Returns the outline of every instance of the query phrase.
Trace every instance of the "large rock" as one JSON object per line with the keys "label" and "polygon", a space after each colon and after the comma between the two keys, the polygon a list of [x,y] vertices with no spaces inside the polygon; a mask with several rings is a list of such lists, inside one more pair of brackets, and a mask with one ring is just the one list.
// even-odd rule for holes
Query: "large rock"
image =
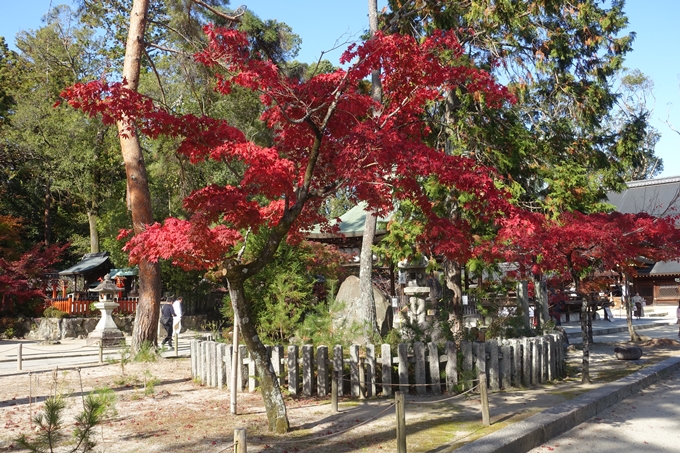
{"label": "large rock", "polygon": [[[349,276],[340,286],[336,299],[344,305],[343,310],[338,314],[334,316],[333,323],[334,327],[350,326],[355,323],[361,326],[365,321],[362,315],[363,311],[360,305],[361,299],[360,281],[358,277],[354,276]],[[376,316],[377,322],[382,334],[386,334],[389,330],[391,317],[391,305],[390,298],[373,285],[373,292],[376,308]],[[355,341],[363,341],[363,338],[356,338]]]}
{"label": "large rock", "polygon": [[98,322],[98,318],[63,318],[61,321],[61,339],[85,337],[94,329]]}
{"label": "large rock", "polygon": [[61,319],[53,318],[35,318],[35,324],[26,336],[26,339],[44,341],[56,341],[61,340]]}
{"label": "large rock", "polygon": [[615,355],[618,360],[637,360],[641,358],[642,354],[642,349],[639,347],[615,347]]}

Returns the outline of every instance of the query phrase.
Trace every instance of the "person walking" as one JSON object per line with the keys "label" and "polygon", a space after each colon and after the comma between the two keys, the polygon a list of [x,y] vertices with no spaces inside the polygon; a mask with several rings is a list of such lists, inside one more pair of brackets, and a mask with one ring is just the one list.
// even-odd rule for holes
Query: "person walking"
{"label": "person walking", "polygon": [[678,335],[680,338],[680,300],[678,303],[678,308],[676,309],[676,313],[677,323],[679,326],[679,330]]}
{"label": "person walking", "polygon": [[161,306],[161,317],[160,322],[166,332],[166,336],[162,343],[163,347],[167,342],[170,348],[172,348],[173,318],[175,314],[172,303],[168,301]]}
{"label": "person walking", "polygon": [[634,297],[632,299],[633,305],[635,308],[635,315],[639,321],[640,317],[644,317],[644,308],[646,305],[645,299],[638,294],[640,293],[636,293]]}
{"label": "person walking", "polygon": [[182,308],[183,297],[179,296],[175,300],[172,305],[175,315],[173,319],[173,335],[179,335],[181,330]]}

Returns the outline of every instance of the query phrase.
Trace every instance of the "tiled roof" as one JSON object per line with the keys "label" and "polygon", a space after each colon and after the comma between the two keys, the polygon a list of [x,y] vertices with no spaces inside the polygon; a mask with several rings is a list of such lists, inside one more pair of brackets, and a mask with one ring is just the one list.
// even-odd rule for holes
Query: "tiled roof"
{"label": "tiled roof", "polygon": [[680,177],[670,177],[649,180],[633,181],[627,183],[628,189],[620,193],[611,192],[607,195],[609,203],[615,206],[617,211],[623,213],[633,213],[646,212],[653,215],[674,215],[680,213]]}

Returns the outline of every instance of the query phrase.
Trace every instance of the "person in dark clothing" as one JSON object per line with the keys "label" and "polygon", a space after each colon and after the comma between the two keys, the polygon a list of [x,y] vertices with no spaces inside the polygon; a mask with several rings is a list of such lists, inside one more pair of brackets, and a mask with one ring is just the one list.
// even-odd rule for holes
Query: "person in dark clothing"
{"label": "person in dark clothing", "polygon": [[162,343],[162,346],[167,343],[171,349],[173,346],[172,342],[173,326],[173,317],[176,316],[175,312],[173,308],[172,303],[164,303],[161,307],[161,318],[160,322],[166,331],[166,336]]}

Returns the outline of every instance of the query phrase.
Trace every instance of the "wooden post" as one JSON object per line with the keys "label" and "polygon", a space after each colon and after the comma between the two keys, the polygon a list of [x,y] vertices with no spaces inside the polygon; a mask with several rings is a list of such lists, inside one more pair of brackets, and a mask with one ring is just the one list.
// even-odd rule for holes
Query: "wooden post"
{"label": "wooden post", "polygon": [[425,349],[425,343],[417,341],[414,344],[415,371],[416,391],[417,395],[424,395],[427,393],[426,382]]}
{"label": "wooden post", "polygon": [[20,342],[17,346],[17,371],[21,371],[22,369],[22,346],[23,346]]}
{"label": "wooden post", "polygon": [[487,382],[486,373],[479,373],[479,386],[481,399],[482,413],[482,421],[485,426],[490,426],[489,404],[488,399]]}
{"label": "wooden post", "polygon": [[331,405],[333,414],[338,412],[338,370],[333,370],[333,378],[331,381]]}
{"label": "wooden post", "polygon": [[298,357],[298,346],[294,345],[288,345],[288,385],[290,394],[294,396],[298,396],[298,382],[299,378]]}
{"label": "wooden post", "polygon": [[392,396],[392,358],[390,346],[389,344],[382,344],[381,347],[382,376],[382,396]]}
{"label": "wooden post", "polygon": [[247,433],[245,428],[238,428],[234,430],[234,453],[247,453],[247,439],[246,435]]}
{"label": "wooden post", "polygon": [[314,374],[313,359],[313,345],[302,345],[302,395],[306,397],[311,397],[313,392],[313,378]]}
{"label": "wooden post", "polygon": [[405,406],[404,393],[401,391],[395,391],[395,406],[397,421],[397,426],[396,430],[397,436],[397,453],[406,453],[406,435],[405,412]]}
{"label": "wooden post", "polygon": [[317,395],[320,397],[325,397],[328,393],[328,346],[318,346],[316,354],[317,378]]}
{"label": "wooden post", "polygon": [[178,357],[178,335],[179,334],[175,333],[174,338],[174,347],[175,357]]}
{"label": "wooden post", "polygon": [[450,394],[454,394],[458,383],[457,360],[456,344],[451,341],[447,341],[445,345],[447,359],[446,368],[446,386],[447,390]]}
{"label": "wooden post", "polygon": [[408,377],[408,352],[407,345],[403,343],[398,343],[398,363],[399,385],[399,389],[403,391],[408,391],[408,386],[409,382]]}
{"label": "wooden post", "polygon": [[359,366],[360,368],[359,359],[359,345],[353,343],[350,347],[350,372],[351,396],[356,398],[360,396],[360,383]]}
{"label": "wooden post", "polygon": [[343,349],[341,345],[336,345],[333,349],[334,351],[333,366],[336,373],[335,377],[337,380],[337,386],[338,396],[343,396],[343,384],[344,362]]}
{"label": "wooden post", "polygon": [[365,368],[365,358],[360,356],[358,365],[359,369],[359,398],[364,400],[367,396],[367,388]]}

